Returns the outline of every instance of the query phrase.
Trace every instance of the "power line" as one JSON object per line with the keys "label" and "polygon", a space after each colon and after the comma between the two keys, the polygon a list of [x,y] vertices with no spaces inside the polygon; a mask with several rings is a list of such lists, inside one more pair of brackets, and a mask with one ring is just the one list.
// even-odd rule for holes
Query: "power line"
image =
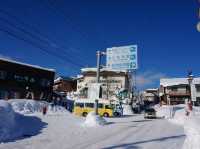
{"label": "power line", "polygon": [[26,39],[27,38],[20,37],[22,36],[17,35],[14,33],[8,30],[1,28],[0,27],[0,31],[5,33],[12,37],[17,38],[15,39],[21,40],[31,45],[36,48],[40,49],[42,51],[46,54],[56,57],[65,62],[69,62],[75,66],[79,68],[80,67],[82,67],[82,65],[77,64],[68,59],[67,59],[63,56],[58,54],[55,52],[49,51],[45,49],[45,48],[40,45],[38,45],[31,41]]}
{"label": "power line", "polygon": [[[53,42],[45,35],[44,34],[42,35],[40,31],[37,29],[26,23],[25,23],[17,18],[17,17],[5,11],[0,9],[0,13],[10,17],[13,19],[14,19],[20,24],[20,28],[22,26],[27,26],[38,35],[36,36],[32,33],[29,31],[27,31],[21,28],[20,29],[22,31],[26,34],[27,34],[33,38],[40,38],[40,41],[42,41],[49,46],[50,46],[55,49],[62,51],[67,56],[68,56],[74,52],[72,49],[70,53],[70,51],[65,51],[66,47],[63,47],[58,45],[54,42]],[[83,62],[88,63],[84,60],[87,60],[87,57],[86,59],[80,58],[83,56],[78,54],[80,53],[75,53],[72,57],[77,56],[74,58],[77,58]],[[16,28],[16,25],[9,21],[9,20],[2,18],[2,22],[3,21]],[[68,50],[70,49],[68,48],[67,48]],[[17,28],[19,29],[19,27]]]}
{"label": "power line", "polygon": [[[56,2],[52,0],[51,2],[51,0],[47,0],[47,1],[52,8],[57,12],[64,17],[65,20],[70,23],[73,22],[72,16],[71,18],[69,14],[67,17],[65,12],[64,14],[64,11],[61,9],[57,9],[55,3]],[[78,32],[84,37],[88,38],[89,40],[89,35],[88,37],[87,33],[83,32],[80,28],[81,27],[78,27],[82,25],[77,25],[75,26],[77,30],[78,28]],[[104,41],[101,37],[101,41],[106,44],[108,44],[107,40],[104,39]]]}

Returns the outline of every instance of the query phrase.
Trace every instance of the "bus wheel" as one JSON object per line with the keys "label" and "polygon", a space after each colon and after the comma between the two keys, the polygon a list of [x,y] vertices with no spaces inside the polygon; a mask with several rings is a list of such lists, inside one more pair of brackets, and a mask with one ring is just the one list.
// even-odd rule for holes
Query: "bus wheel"
{"label": "bus wheel", "polygon": [[86,117],[88,113],[87,112],[83,112],[82,115],[84,117]]}
{"label": "bus wheel", "polygon": [[109,114],[108,113],[104,113],[103,116],[105,117],[109,117]]}

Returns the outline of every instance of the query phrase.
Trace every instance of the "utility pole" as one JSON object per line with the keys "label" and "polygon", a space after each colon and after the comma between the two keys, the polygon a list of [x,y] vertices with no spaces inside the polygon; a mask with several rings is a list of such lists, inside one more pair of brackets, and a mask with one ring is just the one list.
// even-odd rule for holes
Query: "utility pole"
{"label": "utility pole", "polygon": [[[198,13],[198,19],[200,19],[200,0],[198,0],[198,6],[199,4]],[[200,32],[200,21],[198,21],[197,26],[197,31]]]}
{"label": "utility pole", "polygon": [[[97,67],[96,78],[96,82],[97,84],[100,83],[100,69],[101,57],[102,55],[106,55],[106,52],[97,51],[96,56],[97,54]],[[98,99],[95,99],[95,114],[98,115]]]}

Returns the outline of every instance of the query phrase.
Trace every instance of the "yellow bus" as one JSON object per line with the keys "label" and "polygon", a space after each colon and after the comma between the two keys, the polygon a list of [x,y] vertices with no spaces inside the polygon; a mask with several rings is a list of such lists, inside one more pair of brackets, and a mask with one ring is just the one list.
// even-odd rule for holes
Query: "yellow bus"
{"label": "yellow bus", "polygon": [[[85,118],[89,112],[94,111],[95,101],[93,100],[85,99],[81,99],[79,100],[75,100],[74,105],[74,111],[73,109],[74,114],[80,116],[84,116]],[[112,117],[113,115],[113,109],[110,103],[108,102],[110,101],[103,100],[99,100],[98,105],[98,114],[101,116],[108,117]]]}

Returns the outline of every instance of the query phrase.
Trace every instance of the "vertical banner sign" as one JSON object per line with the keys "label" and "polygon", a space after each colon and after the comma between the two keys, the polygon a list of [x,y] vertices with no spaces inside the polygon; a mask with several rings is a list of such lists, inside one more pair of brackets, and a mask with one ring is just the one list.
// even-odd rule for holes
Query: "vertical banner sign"
{"label": "vertical banner sign", "polygon": [[192,83],[191,86],[191,99],[192,101],[196,101],[196,91],[195,84]]}
{"label": "vertical banner sign", "polygon": [[125,46],[117,47],[107,48],[107,53],[106,62],[107,68],[113,69],[124,70],[134,70],[138,69],[137,52],[137,45],[131,45],[129,46]]}
{"label": "vertical banner sign", "polygon": [[90,84],[90,85],[88,89],[88,98],[91,99],[96,100],[94,99],[99,99],[100,89],[101,84],[99,83],[94,83]]}

